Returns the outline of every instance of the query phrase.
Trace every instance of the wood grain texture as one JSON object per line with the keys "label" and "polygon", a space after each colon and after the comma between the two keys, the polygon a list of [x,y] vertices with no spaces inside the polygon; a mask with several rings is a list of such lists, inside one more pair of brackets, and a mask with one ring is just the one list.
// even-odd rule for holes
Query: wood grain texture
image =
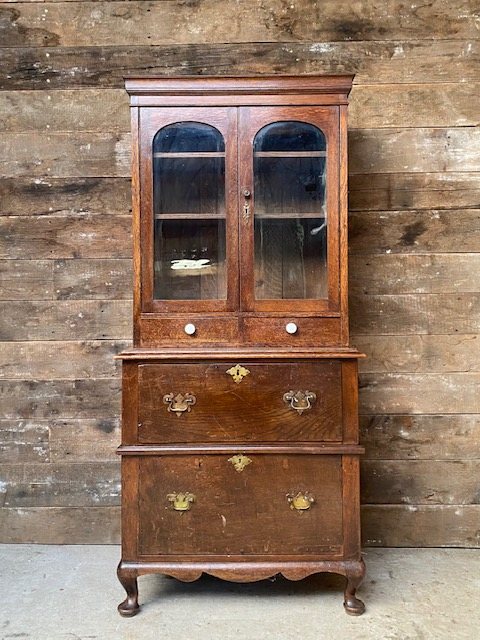
{"label": "wood grain texture", "polygon": [[108,300],[74,301],[60,301],[51,302],[33,301],[12,301],[0,303],[0,341],[56,340],[70,340],[74,337],[78,340],[115,339],[128,340],[131,335],[131,303],[127,301]]}
{"label": "wood grain texture", "polygon": [[363,541],[366,546],[417,547],[456,547],[477,548],[480,543],[478,524],[480,517],[480,505],[365,505],[362,509],[362,525]]}
{"label": "wood grain texture", "polygon": [[[25,380],[29,379],[42,380],[94,378],[106,378],[119,377],[120,373],[119,362],[113,357],[131,344],[129,341],[114,341],[104,340],[82,341],[51,341],[0,342],[0,378]],[[58,358],[59,351],[63,357]]]}
{"label": "wood grain texture", "polygon": [[425,460],[467,460],[479,458],[479,450],[471,444],[479,441],[480,433],[480,415],[471,414],[423,415],[390,415],[360,416],[360,422],[362,441],[366,448],[365,458],[372,460],[412,459]]}
{"label": "wood grain texture", "polygon": [[0,90],[60,89],[100,86],[122,88],[124,75],[188,75],[232,75],[272,73],[311,74],[356,73],[357,84],[391,84],[394,77],[397,83],[478,82],[479,45],[477,40],[419,40],[415,41],[393,40],[395,41],[331,42],[289,42],[267,43],[136,46],[125,44],[113,47],[31,47],[7,48],[2,51],[3,64],[0,74]]}
{"label": "wood grain texture", "polygon": [[63,300],[72,299],[110,299],[119,300],[132,298],[132,261],[128,259],[112,259],[91,258],[87,259],[76,259],[56,260],[53,269],[53,284],[54,298]]}
{"label": "wood grain texture", "polygon": [[[135,45],[184,44],[301,41],[333,41],[449,38],[456,39],[479,39],[476,24],[478,16],[472,3],[461,0],[449,2],[438,0],[427,6],[418,2],[407,5],[397,0],[389,0],[379,5],[369,0],[358,1],[353,10],[350,5],[328,0],[316,5],[307,0],[298,0],[295,4],[272,0],[267,3],[239,4],[233,0],[204,0],[198,3],[184,3],[179,0],[144,2],[132,0],[126,6],[124,2],[30,2],[6,6],[2,9],[0,34],[3,47],[116,45],[128,42]],[[432,24],[431,15],[433,11],[436,19]]]}
{"label": "wood grain texture", "polygon": [[[96,418],[82,418],[56,419],[48,421],[50,434],[50,458],[51,462],[113,461],[117,458],[115,451],[120,439],[120,417],[117,412],[105,413],[104,417]],[[43,421],[37,421],[40,425]]]}
{"label": "wood grain texture", "polygon": [[45,177],[35,178],[25,175],[13,178],[0,178],[0,216],[41,216],[45,215],[68,216],[91,214],[103,215],[116,214],[129,214],[131,210],[130,178],[59,178]]}
{"label": "wood grain texture", "polygon": [[404,336],[394,335],[390,336],[376,335],[369,336],[363,335],[353,336],[353,343],[368,357],[359,361],[360,371],[365,373],[390,372],[422,373],[441,372],[480,372],[480,338],[477,334],[455,335],[424,335]]}
{"label": "wood grain texture", "polygon": [[53,262],[46,260],[28,260],[0,259],[0,279],[1,283],[0,294],[0,300],[51,300],[53,297]]}
{"label": "wood grain texture", "polygon": [[40,425],[30,421],[8,420],[0,419],[0,463],[46,463],[50,461],[49,442],[49,430],[48,423]]}
{"label": "wood grain texture", "polygon": [[357,174],[349,176],[350,211],[360,210],[381,211],[391,210],[454,209],[480,208],[480,172],[468,172],[400,173]]}

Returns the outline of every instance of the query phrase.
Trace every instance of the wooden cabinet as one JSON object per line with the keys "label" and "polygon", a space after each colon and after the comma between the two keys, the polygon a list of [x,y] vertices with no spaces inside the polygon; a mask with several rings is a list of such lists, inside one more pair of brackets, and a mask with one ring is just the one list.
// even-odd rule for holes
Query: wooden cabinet
{"label": "wooden cabinet", "polygon": [[347,201],[346,109],[353,76],[249,77],[245,78],[131,78],[125,83],[131,99],[133,147],[134,303],[134,346],[120,356],[123,360],[122,479],[122,557],[117,573],[128,595],[118,608],[123,616],[138,612],[137,577],[155,571],[189,581],[205,573],[238,582],[258,580],[280,573],[294,581],[316,572],[338,572],[346,577],[344,607],[349,614],[362,614],[364,605],[354,594],[366,570],[360,554],[359,497],[359,469],[357,360],[362,355],[349,346],[347,295]]}

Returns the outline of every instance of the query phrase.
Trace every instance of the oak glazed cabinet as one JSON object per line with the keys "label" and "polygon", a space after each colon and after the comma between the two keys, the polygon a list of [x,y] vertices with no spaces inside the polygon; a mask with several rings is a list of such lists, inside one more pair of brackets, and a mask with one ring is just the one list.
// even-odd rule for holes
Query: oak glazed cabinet
{"label": "oak glazed cabinet", "polygon": [[131,78],[125,82],[131,101],[133,147],[134,301],[134,348],[121,354],[123,375],[122,482],[122,557],[117,574],[128,595],[118,611],[126,617],[138,612],[137,576],[155,571],[189,582],[206,573],[240,583],[282,574],[293,581],[318,572],[340,573],[346,577],[344,607],[349,614],[362,614],[365,606],[354,594],[366,571],[360,552],[359,497],[359,455],[357,412],[357,351],[349,346],[347,295],[347,104],[353,76]]}

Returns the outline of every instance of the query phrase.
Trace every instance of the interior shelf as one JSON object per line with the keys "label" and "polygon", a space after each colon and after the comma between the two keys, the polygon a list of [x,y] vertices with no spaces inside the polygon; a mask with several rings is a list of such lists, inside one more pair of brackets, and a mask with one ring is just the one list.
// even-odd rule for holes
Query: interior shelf
{"label": "interior shelf", "polygon": [[169,159],[180,158],[186,159],[191,158],[225,158],[225,152],[154,152],[153,155],[154,158],[165,158]]}
{"label": "interior shelf", "polygon": [[197,220],[212,219],[225,219],[225,213],[195,213],[189,212],[191,213],[165,213],[155,214],[155,220],[184,220],[189,222]]}
{"label": "interior shelf", "polygon": [[295,151],[291,152],[283,151],[260,151],[253,154],[255,158],[264,157],[275,157],[284,158],[288,157],[293,158],[305,158],[326,157],[326,151]]}

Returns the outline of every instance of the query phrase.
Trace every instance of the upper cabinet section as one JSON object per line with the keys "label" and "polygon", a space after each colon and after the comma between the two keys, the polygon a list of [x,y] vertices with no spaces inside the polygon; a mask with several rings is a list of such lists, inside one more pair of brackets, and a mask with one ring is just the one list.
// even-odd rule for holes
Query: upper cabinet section
{"label": "upper cabinet section", "polygon": [[[307,77],[299,78],[286,77],[250,78],[193,78],[135,79],[126,81],[132,104],[135,263],[135,339],[137,346],[162,344],[162,327],[168,318],[169,340],[183,337],[181,323],[187,318],[203,322],[212,317],[212,331],[206,331],[209,342],[253,342],[263,320],[267,336],[271,322],[315,317],[326,325],[325,342],[339,344],[348,339],[346,308],[346,104],[352,76]],[[312,342],[318,342],[322,327],[317,324]],[[216,336],[213,327],[222,327],[225,322],[225,334]],[[308,345],[309,338],[304,332],[298,341]],[[172,329],[178,316],[179,336]],[[142,323],[149,326],[148,336],[142,329]]]}

